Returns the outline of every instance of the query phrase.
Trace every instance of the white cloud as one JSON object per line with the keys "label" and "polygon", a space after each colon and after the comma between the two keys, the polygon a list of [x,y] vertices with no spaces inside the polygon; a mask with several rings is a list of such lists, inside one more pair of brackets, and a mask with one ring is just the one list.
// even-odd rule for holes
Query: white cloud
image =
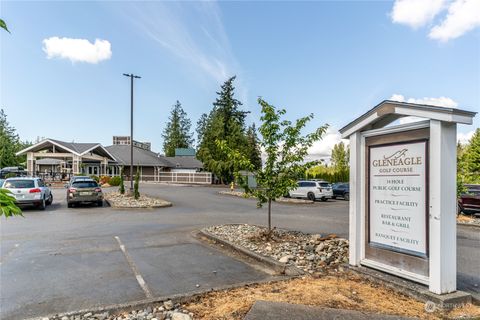
{"label": "white cloud", "polygon": [[480,0],[455,0],[449,7],[447,16],[440,24],[433,27],[429,33],[429,37],[443,42],[460,37],[467,32],[472,30],[480,25]]}
{"label": "white cloud", "polygon": [[475,132],[475,130],[473,130],[466,133],[462,133],[458,132],[457,135],[457,142],[464,144],[468,143],[474,134]]}
{"label": "white cloud", "polygon": [[445,0],[396,0],[391,13],[392,21],[395,23],[404,24],[414,28],[418,28],[425,25],[433,20],[435,16],[443,10],[445,6]]}
{"label": "white cloud", "polygon": [[415,98],[411,98],[405,99],[404,95],[398,94],[393,94],[389,100],[404,102],[411,103],[422,104],[439,106],[451,108],[454,108],[458,106],[458,103],[452,99],[447,97],[443,97],[443,96],[437,98],[433,97]]}
{"label": "white cloud", "polygon": [[[480,26],[480,0],[396,0],[393,6],[391,13],[392,22],[406,25],[415,29],[427,25],[432,26],[428,36],[432,39],[444,42],[457,38],[474,29]],[[434,19],[447,10],[449,10],[439,19]]]}
{"label": "white cloud", "polygon": [[[416,98],[410,98],[406,99],[403,95],[399,94],[393,94],[389,100],[412,103],[430,105],[440,106],[445,107],[454,108],[458,106],[457,102],[450,98],[441,96],[437,98],[432,97]],[[399,119],[399,123],[402,124],[410,123],[424,120],[424,118],[410,116]]]}
{"label": "white cloud", "polygon": [[85,39],[62,38],[56,37],[51,37],[43,40],[43,50],[47,55],[47,59],[55,58],[68,59],[73,62],[83,62],[95,64],[101,61],[110,59],[112,54],[110,42],[106,40],[96,39],[94,43],[92,43]]}
{"label": "white cloud", "polygon": [[349,140],[341,140],[341,134],[335,129],[329,128],[325,134],[322,140],[315,142],[312,147],[308,151],[308,156],[306,160],[310,161],[324,159],[328,163],[330,162],[330,158],[332,149],[333,149],[334,145],[342,141],[347,145],[349,144]]}

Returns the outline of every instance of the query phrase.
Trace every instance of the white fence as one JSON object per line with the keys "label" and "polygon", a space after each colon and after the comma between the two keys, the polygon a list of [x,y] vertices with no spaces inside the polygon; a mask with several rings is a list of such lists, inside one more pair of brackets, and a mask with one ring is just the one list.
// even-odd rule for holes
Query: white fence
{"label": "white fence", "polygon": [[150,182],[156,182],[183,183],[208,184],[212,184],[212,173],[208,172],[160,172],[154,175],[141,175],[140,177],[141,181]]}

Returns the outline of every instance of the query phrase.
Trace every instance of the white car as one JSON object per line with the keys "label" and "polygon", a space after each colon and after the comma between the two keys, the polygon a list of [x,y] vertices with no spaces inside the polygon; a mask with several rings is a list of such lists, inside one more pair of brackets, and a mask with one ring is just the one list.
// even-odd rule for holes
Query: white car
{"label": "white car", "polygon": [[25,177],[16,177],[14,178],[9,178],[4,181],[2,188],[10,190],[15,198],[18,205],[33,205],[42,210],[44,210],[48,204],[49,206],[53,201],[53,196],[49,187],[45,184],[43,180],[39,178]]}
{"label": "white car", "polygon": [[324,181],[298,181],[298,188],[294,189],[289,192],[289,196],[293,198],[306,198],[312,201],[314,201],[318,199],[322,201],[326,201],[333,197],[332,186],[328,182]]}

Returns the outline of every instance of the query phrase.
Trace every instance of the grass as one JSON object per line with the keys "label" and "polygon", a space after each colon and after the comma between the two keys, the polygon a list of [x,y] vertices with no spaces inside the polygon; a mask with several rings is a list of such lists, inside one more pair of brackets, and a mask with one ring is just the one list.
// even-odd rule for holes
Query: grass
{"label": "grass", "polygon": [[262,300],[277,302],[284,302],[332,308],[338,308],[383,314],[397,315],[425,319],[439,319],[446,316],[458,318],[466,316],[471,317],[480,317],[480,307],[471,305],[443,314],[439,312],[431,313],[426,312],[424,303],[367,280],[357,275],[346,273],[339,276],[327,276],[320,278],[305,277],[286,281],[255,285],[229,290],[208,293],[185,305],[187,309],[195,314],[195,318],[208,320],[219,319],[242,320],[255,301]]}

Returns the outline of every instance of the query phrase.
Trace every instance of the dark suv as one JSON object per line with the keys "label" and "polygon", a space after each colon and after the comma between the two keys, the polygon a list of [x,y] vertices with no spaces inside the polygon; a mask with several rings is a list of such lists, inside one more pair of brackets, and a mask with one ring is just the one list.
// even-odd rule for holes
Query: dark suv
{"label": "dark suv", "polygon": [[92,179],[78,179],[67,185],[67,203],[69,208],[73,207],[73,205],[83,203],[95,203],[99,206],[103,206],[103,194],[102,190],[96,181]]}
{"label": "dark suv", "polygon": [[465,185],[466,191],[465,193],[461,194],[458,200],[458,213],[473,213],[477,214],[480,213],[480,184],[469,184]]}
{"label": "dark suv", "polygon": [[336,199],[337,197],[341,197],[348,201],[349,199],[349,183],[335,183],[333,186],[333,197],[331,198]]}

